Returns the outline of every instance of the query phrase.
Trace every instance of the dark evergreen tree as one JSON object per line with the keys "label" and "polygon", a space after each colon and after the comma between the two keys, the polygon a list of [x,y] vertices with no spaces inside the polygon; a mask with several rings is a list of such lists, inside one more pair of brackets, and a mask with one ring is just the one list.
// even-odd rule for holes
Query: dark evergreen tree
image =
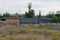
{"label": "dark evergreen tree", "polygon": [[33,9],[31,9],[31,3],[29,3],[28,8],[28,12],[25,12],[25,17],[28,18],[33,18],[35,13]]}

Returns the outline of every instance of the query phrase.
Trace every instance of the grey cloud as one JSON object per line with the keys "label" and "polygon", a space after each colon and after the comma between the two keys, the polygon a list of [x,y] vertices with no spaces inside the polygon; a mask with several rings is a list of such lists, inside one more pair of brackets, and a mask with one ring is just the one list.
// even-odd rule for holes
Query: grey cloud
{"label": "grey cloud", "polygon": [[[45,13],[47,13],[47,11],[51,11],[54,10],[55,11],[60,9],[60,5],[59,4],[60,4],[60,0],[0,0],[0,4],[1,6],[0,6],[0,11],[3,11],[4,12],[4,11],[8,11],[8,12],[15,12],[19,10],[23,10],[19,12],[23,12],[27,10],[28,3],[30,2],[32,3],[32,7],[37,13],[39,10],[42,10],[42,14],[45,12]],[[2,10],[3,9],[3,10]],[[46,12],[45,11],[46,11]]]}
{"label": "grey cloud", "polygon": [[55,3],[53,2],[58,3],[60,3],[60,0],[32,0],[34,1],[41,2],[45,3],[43,2],[48,3]]}

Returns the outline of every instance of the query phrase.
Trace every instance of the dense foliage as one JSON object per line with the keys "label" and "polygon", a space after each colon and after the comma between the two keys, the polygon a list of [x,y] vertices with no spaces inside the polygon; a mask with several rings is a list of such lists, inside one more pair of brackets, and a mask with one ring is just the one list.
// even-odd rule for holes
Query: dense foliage
{"label": "dense foliage", "polygon": [[33,9],[31,9],[31,3],[29,3],[28,8],[28,12],[25,12],[25,17],[28,18],[33,18],[35,13]]}

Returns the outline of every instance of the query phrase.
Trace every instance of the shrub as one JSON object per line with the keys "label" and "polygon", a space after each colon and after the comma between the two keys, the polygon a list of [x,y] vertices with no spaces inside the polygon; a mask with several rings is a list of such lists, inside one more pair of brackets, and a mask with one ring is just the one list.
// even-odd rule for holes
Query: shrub
{"label": "shrub", "polygon": [[53,40],[58,40],[60,38],[60,34],[58,33],[54,33],[56,34],[52,34],[52,36],[51,36]]}
{"label": "shrub", "polygon": [[28,37],[24,40],[31,40],[33,39]]}
{"label": "shrub", "polygon": [[22,33],[27,34],[30,32],[26,31],[28,30],[22,29],[17,33]]}

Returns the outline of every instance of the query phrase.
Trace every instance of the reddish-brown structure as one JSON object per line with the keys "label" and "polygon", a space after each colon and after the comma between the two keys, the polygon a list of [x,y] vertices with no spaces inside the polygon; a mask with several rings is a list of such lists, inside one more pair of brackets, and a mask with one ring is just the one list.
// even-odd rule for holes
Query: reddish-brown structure
{"label": "reddish-brown structure", "polygon": [[19,19],[17,18],[6,18],[6,23],[9,24],[19,24]]}

